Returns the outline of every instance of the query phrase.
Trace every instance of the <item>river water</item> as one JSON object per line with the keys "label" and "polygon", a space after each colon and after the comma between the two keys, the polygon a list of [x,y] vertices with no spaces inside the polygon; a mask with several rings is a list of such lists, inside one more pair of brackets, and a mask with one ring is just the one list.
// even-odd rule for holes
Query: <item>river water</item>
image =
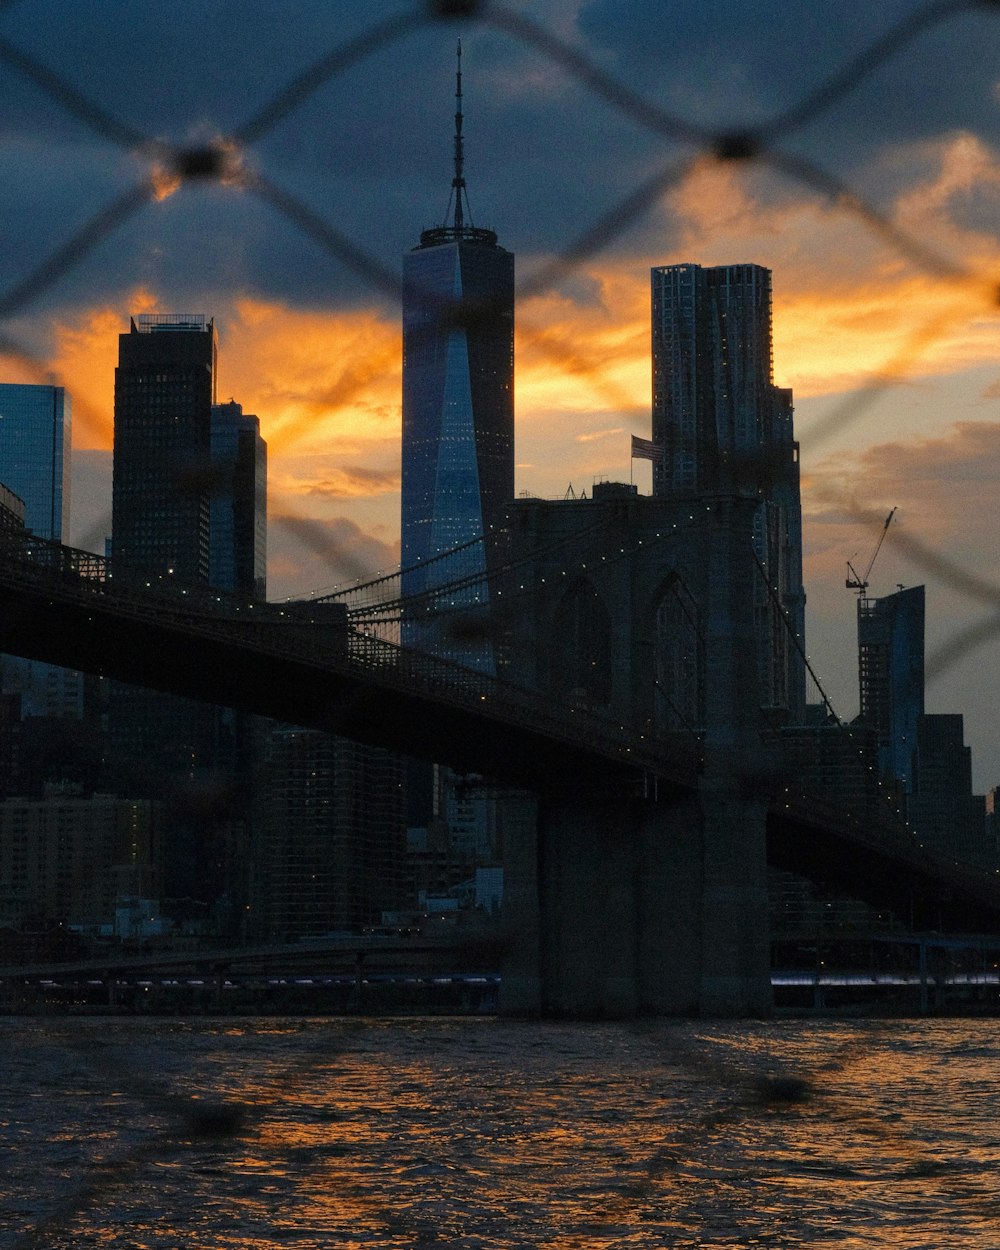
{"label": "river water", "polygon": [[0,1247],[54,1249],[385,1247],[531,1248],[794,1247],[995,1250],[1000,1243],[1000,1042],[997,1021],[965,1021],[571,1024],[513,1022],[494,1019],[320,1020],[92,1018],[0,1019]]}

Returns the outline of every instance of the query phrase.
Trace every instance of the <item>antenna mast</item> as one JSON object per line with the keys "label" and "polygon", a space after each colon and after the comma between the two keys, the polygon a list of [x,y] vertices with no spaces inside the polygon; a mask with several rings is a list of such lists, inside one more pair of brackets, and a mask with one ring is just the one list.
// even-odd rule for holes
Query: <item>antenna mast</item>
{"label": "antenna mast", "polygon": [[454,152],[454,163],[455,171],[452,185],[454,197],[454,228],[457,233],[464,229],[463,208],[463,198],[465,194],[464,163],[464,144],[462,132],[463,113],[462,107],[461,42],[459,38],[457,46],[456,97]]}
{"label": "antenna mast", "polygon": [[462,49],[460,39],[457,43],[457,58],[455,100],[454,173],[447,205],[441,225],[421,232],[420,247],[435,246],[456,241],[467,241],[496,247],[497,237],[494,231],[474,226],[467,193],[464,172],[464,157],[462,75]]}

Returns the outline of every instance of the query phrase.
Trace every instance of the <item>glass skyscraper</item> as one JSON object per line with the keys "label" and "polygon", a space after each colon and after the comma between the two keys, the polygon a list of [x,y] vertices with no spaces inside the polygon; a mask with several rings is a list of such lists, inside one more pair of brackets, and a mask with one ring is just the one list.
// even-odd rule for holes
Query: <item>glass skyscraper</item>
{"label": "glass skyscraper", "polygon": [[[513,335],[514,329],[514,255],[498,245],[495,232],[468,224],[462,149],[461,75],[459,71],[456,96],[455,174],[452,184],[454,213],[450,223],[422,232],[419,245],[403,257],[403,393],[401,538],[404,596],[411,596],[459,577],[492,571],[502,563],[503,528],[514,493]],[[446,615],[432,624],[417,611],[404,618],[404,641],[486,671],[494,671],[495,660],[487,629],[473,642],[469,621],[489,616],[489,592],[483,583],[462,593],[446,606],[463,618],[463,630],[450,629]],[[464,544],[470,544],[460,555],[411,572],[405,571]]]}
{"label": "glass skyscraper", "polygon": [[763,705],[782,710],[791,723],[802,723],[805,707],[805,670],[802,655],[805,596],[802,585],[802,551],[798,445],[793,432],[791,390],[773,385],[770,270],[755,264],[703,267],[696,264],[676,264],[652,269],[652,440],[662,452],[653,465],[653,494],[663,498],[688,499],[732,492],[755,495],[760,501],[754,521],[753,543],[762,573],[755,597]]}
{"label": "glass skyscraper", "polygon": [[227,403],[212,406],[211,418],[212,489],[210,511],[210,583],[213,587],[238,593],[250,599],[264,600],[266,596],[266,548],[267,530],[266,495],[267,447],[260,435],[258,416],[243,413],[241,405],[232,400]]}
{"label": "glass skyscraper", "polygon": [[62,386],[0,383],[0,481],[25,502],[25,526],[40,537],[63,541],[68,537],[70,502],[71,401]]}
{"label": "glass skyscraper", "polygon": [[[146,314],[131,318],[129,332],[119,335],[119,361],[115,376],[112,559],[153,576],[170,576],[185,584],[209,583],[211,502],[214,481],[211,454],[212,406],[216,398],[217,339],[213,321],[199,314]],[[226,717],[212,706],[114,681],[110,683],[108,717],[109,751],[113,774],[127,794],[158,799],[184,795],[207,778],[225,776],[235,752]],[[166,810],[164,883],[167,896],[209,901],[221,891],[222,833],[195,803],[174,797]]]}
{"label": "glass skyscraper", "polygon": [[[61,386],[36,384],[0,384],[0,481],[25,503],[25,527],[39,537],[67,542],[70,519],[70,469],[72,406],[70,397]],[[81,717],[84,680],[79,672],[16,657],[3,657],[3,689],[20,695],[22,716]]]}
{"label": "glass skyscraper", "polygon": [[921,584],[881,598],[859,597],[857,608],[857,625],[859,668],[860,720],[877,731],[880,771],[883,776],[899,779],[908,792],[912,789],[917,730],[924,713],[924,666],[925,588]]}

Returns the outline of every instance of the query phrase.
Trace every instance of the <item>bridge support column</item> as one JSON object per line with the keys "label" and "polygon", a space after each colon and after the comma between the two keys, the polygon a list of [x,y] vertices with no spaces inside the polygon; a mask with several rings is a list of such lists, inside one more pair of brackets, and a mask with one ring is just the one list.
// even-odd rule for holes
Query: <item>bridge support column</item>
{"label": "bridge support column", "polygon": [[509,946],[502,979],[501,1010],[506,1015],[618,1018],[640,1015],[762,1016],[771,1012],[770,953],[764,843],[764,801],[744,798],[729,786],[704,784],[699,793],[683,799],[656,801],[588,794],[548,795],[540,800],[537,832],[506,848],[505,914]]}
{"label": "bridge support column", "polygon": [[766,802],[765,798],[741,794],[733,784],[703,782],[701,793],[703,832],[702,959],[699,1012],[706,1016],[765,1017],[773,1012],[770,961],[770,930],[766,872]]}
{"label": "bridge support column", "polygon": [[697,1015],[700,1003],[703,853],[700,804],[696,795],[672,801],[644,804],[640,825],[641,871],[638,878],[638,971],[640,1004],[643,1012],[654,1015]]}
{"label": "bridge support column", "polygon": [[638,870],[637,829],[631,805],[586,794],[542,799],[539,812],[539,960],[541,976],[541,1009],[547,1015],[579,1018],[616,1018],[633,1016],[638,1012],[636,883]]}

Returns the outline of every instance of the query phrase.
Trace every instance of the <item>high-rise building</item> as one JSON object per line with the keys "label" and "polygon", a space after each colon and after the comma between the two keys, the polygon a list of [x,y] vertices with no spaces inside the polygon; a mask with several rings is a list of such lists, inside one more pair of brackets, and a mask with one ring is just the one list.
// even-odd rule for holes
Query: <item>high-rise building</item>
{"label": "high-rise building", "polygon": [[770,270],[755,264],[703,267],[693,263],[652,268],[652,441],[657,451],[653,466],[653,496],[682,500],[729,493],[752,494],[760,500],[754,523],[753,542],[761,574],[755,597],[763,706],[777,710],[786,722],[802,724],[805,715],[804,606],[798,447],[793,431],[791,390],[773,385]]}
{"label": "high-rise building", "polygon": [[923,586],[915,586],[881,598],[859,597],[857,610],[860,707],[859,720],[877,733],[880,772],[884,777],[897,779],[908,792],[912,787],[918,723],[924,712],[924,649],[925,595]]}
{"label": "high-rise building", "polygon": [[160,809],[157,803],[123,800],[109,793],[84,797],[74,788],[50,786],[41,798],[7,798],[0,802],[0,926],[17,927],[32,916],[94,926],[113,922],[119,882],[124,878],[147,892],[155,889],[159,868]]}
{"label": "high-rise building", "polygon": [[213,322],[198,314],[144,314],[131,319],[130,332],[119,336],[119,362],[115,375],[112,548],[115,559],[157,575],[173,576],[186,583],[209,582],[212,473],[211,470],[211,415],[216,396],[217,339]]}
{"label": "high-rise building", "polygon": [[266,554],[267,532],[266,495],[267,447],[260,435],[259,417],[243,412],[241,404],[232,401],[211,407],[211,432],[212,487],[210,517],[210,584],[215,588],[231,591],[252,599],[266,599]]}
{"label": "high-rise building", "polygon": [[[70,471],[72,403],[63,386],[26,384],[0,384],[0,481],[24,502],[24,526],[38,537],[67,542],[70,519]],[[20,694],[23,716],[79,719],[83,715],[84,679],[79,672],[17,657],[3,657],[3,688]]]}
{"label": "high-rise building", "polygon": [[312,730],[276,725],[268,736],[262,763],[258,801],[257,838],[249,927],[254,935],[271,937],[312,936],[378,923],[383,911],[400,906],[403,866],[402,759],[391,752]]}
{"label": "high-rise building", "polygon": [[65,541],[68,535],[70,504],[70,463],[72,403],[62,386],[29,384],[0,384],[0,480],[25,503],[25,527],[40,537]]}
{"label": "high-rise building", "polygon": [[924,714],[917,719],[915,748],[912,754],[912,788],[907,800],[908,818],[922,844],[941,855],[994,871],[998,868],[995,845],[986,821],[985,797],[972,794],[971,750],[964,742],[964,722],[961,714]]}
{"label": "high-rise building", "polygon": [[[129,332],[119,336],[119,362],[115,374],[115,415],[112,531],[112,559],[157,577],[171,577],[184,584],[208,583],[211,566],[211,509],[214,480],[212,460],[212,407],[216,397],[217,340],[214,322],[200,314],[146,314],[131,318]],[[109,695],[109,780],[130,795],[165,800],[164,881],[166,896],[210,902],[223,891],[231,812],[223,797],[232,793],[231,771],[235,750],[226,717],[209,705],[113,681]]]}
{"label": "high-rise building", "polygon": [[[401,540],[404,596],[412,596],[455,578],[490,571],[502,563],[503,528],[514,491],[513,339],[514,321],[514,256],[498,244],[495,232],[472,225],[465,184],[462,121],[461,62],[459,58],[456,92],[455,172],[444,224],[422,232],[419,245],[403,257],[403,392]],[[406,642],[488,672],[495,669],[495,656],[487,631],[450,631],[412,615],[403,623]],[[448,605],[464,612],[465,621],[489,613],[488,591],[479,584]],[[461,554],[423,568],[412,569],[463,545]]]}

